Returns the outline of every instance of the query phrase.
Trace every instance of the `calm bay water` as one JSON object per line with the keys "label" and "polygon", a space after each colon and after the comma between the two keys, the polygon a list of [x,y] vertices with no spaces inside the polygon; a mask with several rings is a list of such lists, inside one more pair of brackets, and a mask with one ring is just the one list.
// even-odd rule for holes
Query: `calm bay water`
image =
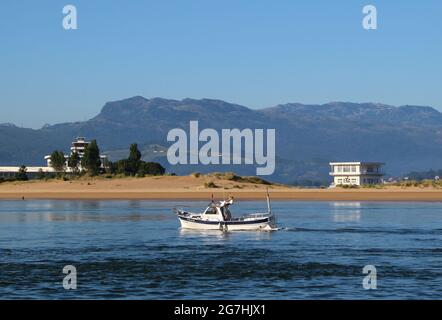
{"label": "calm bay water", "polygon": [[[0,201],[0,299],[282,299],[440,299],[442,291],[442,203],[334,202],[273,202],[273,209],[277,213],[280,232],[192,232],[179,229],[179,222],[170,210],[177,205],[197,209],[206,207],[207,202],[159,201]],[[78,290],[65,290],[62,285],[63,275],[62,270],[65,265],[73,265],[78,269]],[[365,290],[361,284],[365,275],[361,272],[365,265],[375,265],[377,270],[377,290]],[[239,202],[232,207],[232,212],[237,215],[265,209],[265,202]]]}

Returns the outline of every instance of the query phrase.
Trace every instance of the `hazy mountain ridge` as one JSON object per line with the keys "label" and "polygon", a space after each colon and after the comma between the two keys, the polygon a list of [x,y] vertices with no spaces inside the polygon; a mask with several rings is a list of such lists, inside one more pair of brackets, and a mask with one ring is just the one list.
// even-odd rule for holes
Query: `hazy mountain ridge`
{"label": "hazy mountain ridge", "polygon": [[[169,130],[175,128],[182,128],[188,131],[189,121],[199,120],[200,130],[207,127],[219,130],[223,128],[275,128],[277,135],[277,169],[273,178],[279,181],[289,182],[301,179],[327,179],[327,162],[333,160],[377,160],[387,162],[386,171],[391,174],[442,167],[442,114],[432,107],[410,106],[395,107],[376,103],[358,103],[336,102],[320,105],[306,105],[298,103],[283,104],[268,108],[256,110],[239,105],[212,99],[189,99],[177,100],[158,98],[147,99],[137,96],[132,98],[106,103],[98,115],[87,121],[49,125],[37,130],[16,127],[9,124],[0,125],[0,165],[25,164],[44,164],[43,156],[56,149],[68,151],[71,140],[77,136],[84,136],[97,139],[102,149],[111,152],[115,150],[118,155],[133,141],[145,146],[147,151],[152,144],[167,146],[166,137]],[[167,168],[178,173],[186,173],[194,171],[215,171],[234,170],[248,174],[254,171],[254,167],[190,166]],[[168,164],[163,154],[154,157],[164,164]]]}

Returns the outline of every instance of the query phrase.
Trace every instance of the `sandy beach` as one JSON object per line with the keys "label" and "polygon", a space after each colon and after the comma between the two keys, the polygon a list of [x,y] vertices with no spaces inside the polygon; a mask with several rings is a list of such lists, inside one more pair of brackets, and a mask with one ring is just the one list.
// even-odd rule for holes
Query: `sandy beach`
{"label": "sandy beach", "polygon": [[[205,176],[196,177],[190,176],[165,176],[161,177],[131,178],[119,178],[107,179],[103,177],[73,180],[69,181],[56,180],[42,181],[37,180],[25,182],[8,182],[0,184],[0,199],[128,199],[189,199],[208,200],[213,195],[216,200],[231,195],[237,199],[250,200],[265,199],[265,192],[268,186],[272,199],[276,200],[337,201],[442,201],[442,189],[410,187],[405,188],[397,187],[385,187],[381,189],[345,189],[341,188],[329,189],[304,189],[279,185],[269,185],[240,182]],[[212,187],[208,187],[207,183],[213,183]]]}

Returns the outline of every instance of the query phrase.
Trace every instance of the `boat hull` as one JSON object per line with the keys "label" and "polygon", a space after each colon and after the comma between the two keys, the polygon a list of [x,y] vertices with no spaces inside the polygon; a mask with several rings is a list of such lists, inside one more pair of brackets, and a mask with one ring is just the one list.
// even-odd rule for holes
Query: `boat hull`
{"label": "boat hull", "polygon": [[194,219],[180,216],[179,218],[182,228],[186,229],[201,230],[210,230],[233,231],[269,231],[273,229],[270,219],[268,218],[250,221],[225,221],[221,222],[217,221],[207,221]]}

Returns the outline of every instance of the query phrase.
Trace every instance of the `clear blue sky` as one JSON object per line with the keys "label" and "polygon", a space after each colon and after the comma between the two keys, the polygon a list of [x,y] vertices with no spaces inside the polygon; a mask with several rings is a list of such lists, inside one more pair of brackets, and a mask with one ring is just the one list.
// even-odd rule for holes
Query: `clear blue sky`
{"label": "clear blue sky", "polygon": [[[97,114],[105,102],[140,95],[147,97],[184,98],[215,98],[259,108],[290,102],[323,103],[331,101],[380,102],[395,105],[412,104],[442,107],[442,0],[329,1],[259,0],[159,0],[155,1],[53,0],[32,1],[2,0],[0,4],[0,122],[12,122],[21,126],[37,128],[46,123],[85,120]],[[362,28],[362,6],[373,3],[378,8],[378,31],[367,31]],[[62,27],[62,7],[67,4],[75,4],[78,10],[78,31],[65,31]]]}

